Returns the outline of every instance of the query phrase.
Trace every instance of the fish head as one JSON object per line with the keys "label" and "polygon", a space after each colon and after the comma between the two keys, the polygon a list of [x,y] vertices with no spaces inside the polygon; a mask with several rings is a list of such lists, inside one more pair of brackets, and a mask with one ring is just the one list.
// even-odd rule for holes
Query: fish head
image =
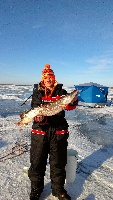
{"label": "fish head", "polygon": [[69,94],[65,95],[65,97],[63,97],[63,104],[67,105],[74,99],[77,94],[78,96],[78,90],[77,89],[75,90]]}

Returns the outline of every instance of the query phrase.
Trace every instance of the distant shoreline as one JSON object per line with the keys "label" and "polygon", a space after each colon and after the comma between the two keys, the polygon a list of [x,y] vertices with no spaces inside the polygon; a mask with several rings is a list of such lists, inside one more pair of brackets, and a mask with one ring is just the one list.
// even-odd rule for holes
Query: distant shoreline
{"label": "distant shoreline", "polygon": [[[29,84],[31,85],[23,84],[18,85],[20,84],[12,84],[0,83],[0,85],[9,85],[22,86],[33,86],[34,84],[33,85]],[[113,89],[113,86],[109,87],[107,88]],[[75,86],[71,86],[69,87],[73,87]]]}
{"label": "distant shoreline", "polygon": [[23,84],[0,84],[1,85],[9,85],[22,86],[31,86],[33,85]]}
{"label": "distant shoreline", "polygon": [[[29,84],[31,85],[25,84],[1,84],[0,82],[0,85],[9,85],[22,86],[33,86],[34,84],[33,85]],[[113,86],[109,87],[107,88],[113,89]],[[70,88],[75,86],[68,86]],[[66,87],[67,87],[67,86],[66,85]]]}

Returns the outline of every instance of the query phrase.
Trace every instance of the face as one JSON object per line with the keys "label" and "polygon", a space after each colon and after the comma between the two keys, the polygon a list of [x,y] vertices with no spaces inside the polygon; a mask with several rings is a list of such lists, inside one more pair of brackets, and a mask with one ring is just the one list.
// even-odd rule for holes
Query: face
{"label": "face", "polygon": [[44,80],[44,85],[48,88],[52,88],[54,85],[54,79],[49,76],[47,76]]}

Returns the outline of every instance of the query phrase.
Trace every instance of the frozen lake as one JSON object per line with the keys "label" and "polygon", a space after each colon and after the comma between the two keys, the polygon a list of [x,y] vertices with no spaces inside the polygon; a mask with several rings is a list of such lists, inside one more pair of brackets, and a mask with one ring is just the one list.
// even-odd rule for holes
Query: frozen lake
{"label": "frozen lake", "polygon": [[[78,154],[77,167],[76,177],[74,183],[65,185],[67,189],[69,194],[72,196],[72,200],[84,200],[113,200],[113,100],[113,89],[109,89],[108,98],[108,106],[101,108],[91,108],[87,106],[79,105],[75,110],[71,111],[66,111],[66,118],[69,124],[70,138],[69,136],[68,147],[77,150]],[[16,142],[22,143],[23,142],[27,142],[28,146],[30,146],[30,131],[32,123],[27,127],[28,128],[24,127],[22,131],[14,124],[19,121],[19,114],[25,110],[30,109],[30,103],[31,99],[28,100],[25,105],[21,106],[21,105],[32,93],[33,86],[0,85],[0,142],[1,158],[6,155],[11,152]],[[1,167],[0,171],[1,175],[1,191],[0,200],[13,200],[11,199],[20,200],[28,200],[30,191],[30,182],[27,176],[24,175],[23,170],[24,166],[29,167],[29,151],[22,155],[14,158],[5,160],[1,159]],[[49,173],[49,163],[47,166],[45,178],[45,188],[40,199],[44,200],[52,200],[50,180]],[[70,92],[75,88],[65,88]]]}

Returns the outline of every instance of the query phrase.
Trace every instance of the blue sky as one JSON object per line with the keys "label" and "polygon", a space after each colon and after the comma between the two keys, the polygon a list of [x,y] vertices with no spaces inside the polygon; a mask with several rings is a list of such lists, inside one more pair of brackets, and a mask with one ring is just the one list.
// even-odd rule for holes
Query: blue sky
{"label": "blue sky", "polygon": [[88,82],[92,82],[102,84],[108,86],[113,86],[113,0],[0,0],[0,83],[17,84],[33,84],[39,82],[41,79],[41,73],[43,68],[46,63],[50,64],[55,73],[57,81],[64,84],[66,86],[71,86]]}

